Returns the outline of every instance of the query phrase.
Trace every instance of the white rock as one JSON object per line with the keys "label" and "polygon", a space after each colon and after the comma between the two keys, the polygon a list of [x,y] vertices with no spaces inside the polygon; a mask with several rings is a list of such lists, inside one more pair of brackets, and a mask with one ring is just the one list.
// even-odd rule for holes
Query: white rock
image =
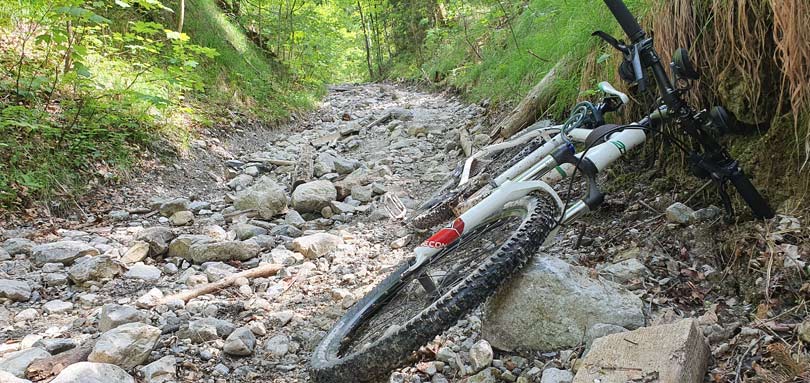
{"label": "white rock", "polygon": [[156,266],[146,265],[140,262],[139,262],[129,267],[131,268],[124,274],[124,278],[142,280],[148,282],[155,282],[159,280],[161,276],[161,271]]}
{"label": "white rock", "polygon": [[574,376],[570,371],[557,369],[558,368],[548,368],[543,371],[542,376],[540,383],[572,383]]}
{"label": "white rock", "polygon": [[14,317],[15,321],[26,321],[33,320],[39,317],[39,313],[36,309],[30,308],[21,311]]}
{"label": "white rock", "polygon": [[477,372],[487,367],[492,363],[494,355],[491,345],[485,340],[480,340],[471,347],[469,353],[471,364],[474,372]]}
{"label": "white rock", "polygon": [[121,368],[112,364],[84,362],[80,362],[71,365],[61,371],[57,377],[49,383],[135,383],[135,379],[128,374]]}

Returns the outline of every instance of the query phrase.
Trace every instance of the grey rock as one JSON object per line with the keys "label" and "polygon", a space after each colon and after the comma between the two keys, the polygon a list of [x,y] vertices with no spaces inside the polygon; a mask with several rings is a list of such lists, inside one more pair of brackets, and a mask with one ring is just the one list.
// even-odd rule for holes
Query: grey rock
{"label": "grey rock", "polygon": [[292,320],[294,316],[294,312],[291,310],[284,310],[282,311],[274,312],[268,315],[268,322],[272,325],[277,327],[281,327],[287,324]]}
{"label": "grey rock", "polygon": [[413,120],[414,116],[413,111],[407,109],[401,108],[392,108],[387,111],[390,115],[392,119],[402,121],[409,121]]}
{"label": "grey rock", "polygon": [[28,301],[30,298],[32,293],[32,289],[28,282],[5,279],[0,279],[0,297],[9,299],[13,301]]}
{"label": "grey rock", "polygon": [[68,269],[68,274],[71,280],[77,284],[81,284],[87,281],[109,279],[121,273],[122,267],[108,255],[101,255],[99,256],[89,257],[81,259]]}
{"label": "grey rock", "polygon": [[336,201],[331,201],[330,206],[331,210],[337,214],[341,214],[354,213],[356,209],[355,208],[355,207],[347,203]]}
{"label": "grey rock", "polygon": [[194,201],[189,204],[188,209],[194,213],[198,213],[202,210],[206,210],[210,209],[211,205],[209,202],[204,201],[200,201],[198,200],[199,201]]}
{"label": "grey rock", "polygon": [[157,343],[162,331],[156,327],[142,323],[127,323],[107,331],[100,336],[88,358],[89,362],[108,363],[113,364],[126,369],[130,369],[141,364],[146,361]]}
{"label": "grey rock", "polygon": [[222,262],[208,262],[204,264],[203,263],[202,268],[210,282],[216,281],[231,275],[239,271],[235,267],[228,265]]}
{"label": "grey rock", "polygon": [[695,222],[704,222],[713,220],[717,218],[721,215],[723,211],[719,208],[715,206],[709,206],[709,207],[697,210],[693,213],[692,217]]}
{"label": "grey rock", "polygon": [[55,273],[44,273],[42,276],[42,281],[46,286],[50,287],[63,286],[68,284],[69,278],[67,274],[60,272]]}
{"label": "grey rock", "polygon": [[195,343],[200,343],[222,338],[229,336],[235,329],[235,326],[229,321],[210,317],[201,319],[189,321],[188,326],[180,330],[177,336],[183,339],[190,339]]}
{"label": "grey rock", "polygon": [[20,254],[25,255],[31,255],[33,247],[37,245],[34,242],[25,238],[10,238],[3,242],[2,247],[12,256]]}
{"label": "grey rock", "polygon": [[36,309],[30,308],[21,311],[15,315],[14,320],[17,321],[28,321],[37,319],[39,317],[39,313]]}
{"label": "grey rock", "polygon": [[98,250],[87,243],[75,241],[63,241],[33,246],[32,251],[34,258],[34,262],[37,266],[41,266],[46,263],[60,263],[68,265],[72,264],[74,260],[84,256],[94,256],[99,254]]}
{"label": "grey rock", "polygon": [[799,338],[799,339],[808,344],[810,344],[810,318],[808,318],[803,321],[797,328],[797,334]]}
{"label": "grey rock", "polygon": [[284,221],[286,224],[294,226],[299,229],[307,223],[297,210],[289,210],[286,215]]}
{"label": "grey rock", "polygon": [[155,282],[159,280],[162,274],[159,268],[151,265],[146,265],[140,262],[130,266],[128,271],[123,276],[128,279],[133,279],[142,280],[146,282]]}
{"label": "grey rock", "polygon": [[629,328],[637,328],[646,324],[642,309],[643,305],[640,299],[619,285],[602,279],[591,279],[587,269],[570,265],[554,257],[538,256],[516,277],[510,280],[484,307],[485,314],[482,326],[483,336],[495,347],[507,351],[516,349],[549,351],[572,348],[578,345],[585,336],[584,332],[594,324],[607,323]]}
{"label": "grey rock", "polygon": [[685,225],[689,224],[693,220],[694,210],[680,202],[678,202],[671,205],[666,209],[665,213],[667,221],[674,223]]}
{"label": "grey rock", "polygon": [[125,370],[115,365],[104,363],[80,362],[71,365],[62,370],[51,383],[135,383],[135,379],[128,374]]}
{"label": "grey rock", "polygon": [[253,181],[254,177],[248,174],[239,174],[228,182],[226,185],[231,189],[236,191],[240,191],[248,188]]}
{"label": "grey rock", "polygon": [[290,346],[290,339],[286,335],[280,334],[273,337],[266,342],[264,346],[264,350],[269,354],[277,358],[279,358],[285,355],[289,352]]}
{"label": "grey rock", "polygon": [[265,176],[260,178],[254,185],[236,194],[234,201],[234,208],[241,210],[246,210],[255,209],[263,219],[270,219],[286,210],[288,201],[284,188],[271,178]]}
{"label": "grey rock", "polygon": [[230,228],[236,233],[236,237],[241,240],[246,240],[258,235],[263,235],[267,234],[267,230],[261,227],[249,224],[243,223],[238,224],[234,225]]}
{"label": "grey rock", "polygon": [[50,355],[48,352],[40,348],[31,348],[6,354],[0,359],[0,370],[5,371],[17,377],[24,377],[26,369],[36,360],[49,357]]}
{"label": "grey rock", "polygon": [[188,255],[186,259],[199,264],[214,261],[225,261],[234,260],[245,261],[257,256],[261,249],[255,242],[249,241],[223,241],[225,242],[201,243],[195,243],[189,248]]}
{"label": "grey rock", "polygon": [[341,237],[327,233],[318,233],[301,237],[294,239],[292,245],[293,250],[297,251],[304,255],[306,258],[315,259],[324,255],[335,249],[344,242]]}
{"label": "grey rock", "polygon": [[176,257],[184,259],[190,259],[190,247],[195,244],[213,243],[215,240],[209,236],[203,235],[189,235],[185,234],[179,236],[170,243],[168,247],[168,257]]}
{"label": "grey rock", "polygon": [[558,368],[548,368],[543,371],[542,377],[540,383],[573,383],[574,375],[570,371],[557,369]]}
{"label": "grey rock", "polygon": [[169,355],[161,358],[141,368],[140,370],[143,375],[145,383],[171,383],[177,381],[176,362],[176,357]]}
{"label": "grey rock", "polygon": [[494,355],[491,345],[485,340],[481,340],[476,343],[470,348],[469,355],[471,364],[474,372],[480,371],[487,367],[492,363]]}
{"label": "grey rock", "polygon": [[45,350],[50,354],[54,355],[74,348],[77,346],[76,342],[71,339],[61,338],[56,338],[54,339],[42,339],[34,343],[33,347],[41,348]]}
{"label": "grey rock", "polygon": [[10,238],[3,242],[2,247],[12,256],[20,254],[25,255],[31,255],[33,249],[36,245],[33,241],[23,238]]}
{"label": "grey rock", "polygon": [[314,161],[313,167],[314,175],[317,177],[321,177],[326,174],[335,172],[335,156],[324,152],[320,152]]}
{"label": "grey rock", "polygon": [[59,300],[51,300],[43,305],[42,308],[46,313],[53,314],[59,314],[67,312],[73,309],[74,305],[72,303]]}
{"label": "grey rock", "polygon": [[298,185],[293,192],[291,202],[294,209],[302,213],[319,213],[325,207],[329,206],[330,202],[336,199],[337,193],[335,186],[330,181],[318,180]]}
{"label": "grey rock", "polygon": [[150,247],[150,256],[156,256],[163,255],[168,249],[168,245],[175,237],[174,233],[167,227],[158,226],[145,229],[138,233],[135,238],[137,240],[144,241],[148,243]]}
{"label": "grey rock", "polygon": [[176,198],[165,202],[160,205],[159,211],[162,216],[169,217],[178,212],[188,210],[191,202],[185,198]]}
{"label": "grey rock", "polygon": [[351,188],[351,197],[356,200],[365,203],[372,201],[374,193],[373,192],[371,186],[366,186],[356,185]]}
{"label": "grey rock", "polygon": [[607,279],[619,283],[624,283],[635,280],[641,279],[650,274],[650,270],[636,258],[630,258],[617,263],[611,264],[603,268],[600,272]]}
{"label": "grey rock", "polygon": [[234,330],[225,341],[223,350],[226,354],[240,356],[247,356],[252,354],[256,344],[256,339],[252,331],[247,327],[241,327]]}
{"label": "grey rock", "polygon": [[336,157],[334,161],[334,168],[337,173],[343,175],[349,174],[360,167],[361,165],[360,161],[351,160],[339,157]]}

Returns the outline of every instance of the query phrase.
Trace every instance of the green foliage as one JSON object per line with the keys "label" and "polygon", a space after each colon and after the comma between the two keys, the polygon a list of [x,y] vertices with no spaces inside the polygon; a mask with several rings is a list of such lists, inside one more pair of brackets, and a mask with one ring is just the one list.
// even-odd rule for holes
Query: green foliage
{"label": "green foliage", "polygon": [[[608,51],[594,60],[588,55],[601,44],[589,34],[597,29],[618,33],[618,26],[601,0],[575,1],[545,0],[533,0],[525,2],[507,2],[496,0],[448,0],[444,2],[447,13],[447,25],[429,29],[425,34],[422,65],[413,65],[413,57],[402,57],[406,64],[396,63],[394,76],[417,78],[442,79],[446,84],[460,89],[473,99],[490,99],[494,102],[514,102],[520,99],[558,62],[565,56],[572,56],[579,70],[571,71],[571,77],[560,80],[557,84],[559,107],[551,113],[562,113],[565,105],[570,105],[580,95],[579,88],[582,70],[586,65],[596,66],[597,75],[606,75],[616,70],[606,58],[617,53]],[[631,8],[638,8],[641,1],[626,1]]]}
{"label": "green foliage", "polygon": [[[196,70],[200,60],[216,57],[215,50],[190,43],[187,35],[169,30],[150,19],[166,9],[155,0],[144,0],[128,3],[121,1],[37,0],[4,4],[0,9],[0,19],[9,20],[2,27],[4,48],[0,54],[0,92],[4,95],[0,100],[0,146],[4,149],[0,155],[0,205],[17,205],[55,191],[68,192],[87,174],[96,173],[95,166],[116,167],[126,165],[130,155],[171,118],[174,108],[184,102],[184,92],[202,89],[203,82]],[[138,11],[132,10],[132,4],[138,4]]]}

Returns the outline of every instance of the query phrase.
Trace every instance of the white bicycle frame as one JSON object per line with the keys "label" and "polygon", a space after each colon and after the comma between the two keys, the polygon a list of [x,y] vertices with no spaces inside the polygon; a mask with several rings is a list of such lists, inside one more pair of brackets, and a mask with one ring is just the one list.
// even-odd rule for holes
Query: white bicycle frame
{"label": "white bicycle frame", "polygon": [[[506,204],[524,197],[535,191],[540,191],[549,194],[557,204],[561,213],[561,217],[554,217],[564,224],[580,217],[591,210],[585,202],[580,200],[566,208],[558,194],[551,186],[570,175],[574,168],[572,164],[559,164],[551,154],[558,148],[571,142],[585,142],[592,129],[573,129],[566,133],[561,131],[536,150],[493,180],[492,184],[496,187],[488,196],[468,209],[445,228],[440,230],[414,249],[416,260],[410,269],[415,269],[419,267],[440,251],[473,230],[488,218],[501,211]],[[642,144],[646,139],[646,133],[640,129],[624,129],[608,135],[601,144],[594,146],[588,150],[585,156],[600,172],[634,148]],[[608,83],[601,83],[600,88],[606,88],[613,93],[620,93],[624,101],[628,97],[613,89]],[[519,136],[519,142],[524,143],[531,139]],[[577,153],[576,157],[581,158],[583,153]],[[560,130],[561,126],[550,128]]]}

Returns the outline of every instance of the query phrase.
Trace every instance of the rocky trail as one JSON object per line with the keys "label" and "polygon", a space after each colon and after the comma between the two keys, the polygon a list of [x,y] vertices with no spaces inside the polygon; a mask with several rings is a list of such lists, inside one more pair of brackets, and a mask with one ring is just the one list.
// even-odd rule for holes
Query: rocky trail
{"label": "rocky trail", "polygon": [[[412,238],[400,222],[391,221],[379,202],[384,193],[395,193],[411,209],[444,181],[464,154],[459,142],[459,130],[468,129],[473,147],[489,144],[487,108],[400,85],[372,84],[333,87],[318,110],[275,130],[242,128],[227,134],[210,132],[192,143],[187,153],[174,163],[145,159],[143,171],[121,186],[101,190],[74,204],[7,220],[0,233],[0,382],[310,382],[307,365],[312,349],[343,312],[409,255]],[[415,354],[412,365],[392,372],[390,382],[538,382],[542,383],[788,381],[810,378],[810,321],[805,301],[810,295],[807,232],[799,218],[782,215],[768,222],[723,223],[720,210],[704,202],[689,202],[689,191],[660,192],[643,180],[610,194],[603,209],[558,233],[556,239],[491,300]]]}

